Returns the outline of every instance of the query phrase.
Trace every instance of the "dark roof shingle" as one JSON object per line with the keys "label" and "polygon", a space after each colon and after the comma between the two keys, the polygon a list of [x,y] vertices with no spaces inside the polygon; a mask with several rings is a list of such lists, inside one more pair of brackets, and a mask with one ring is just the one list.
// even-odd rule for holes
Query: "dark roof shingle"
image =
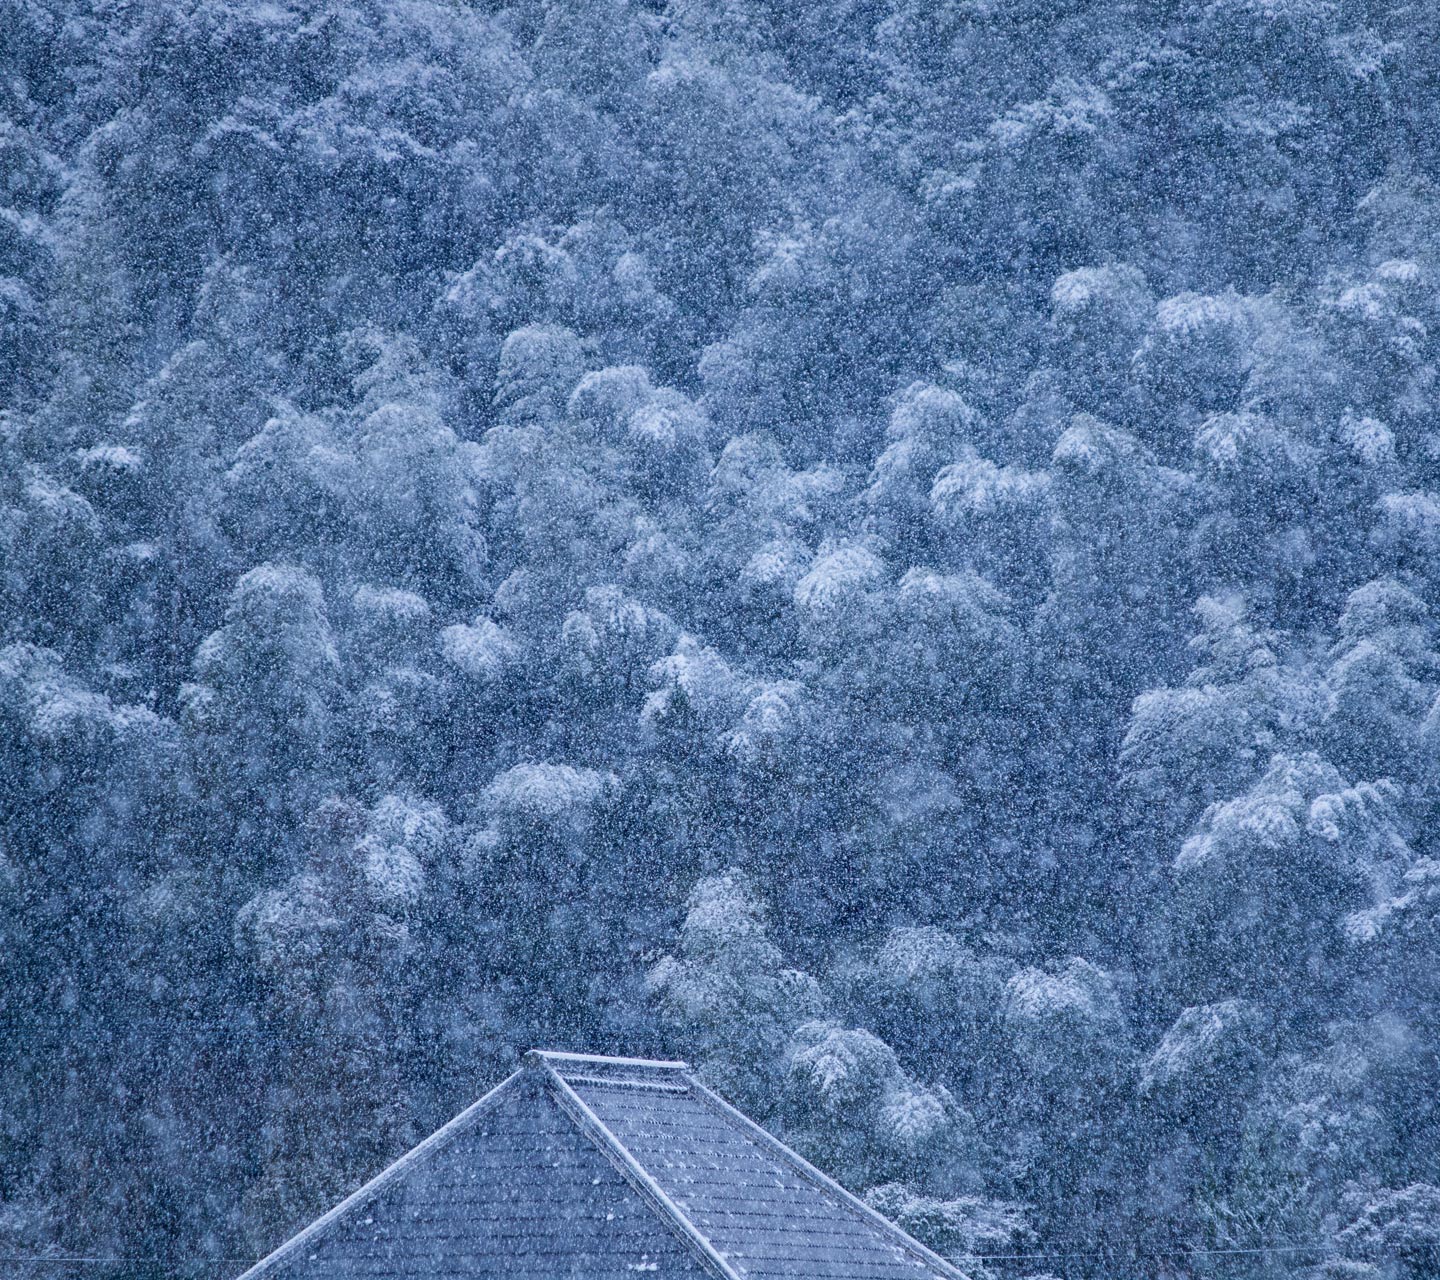
{"label": "dark roof shingle", "polygon": [[959,1274],[699,1084],[682,1064],[532,1051],[523,1069],[240,1278],[246,1280],[442,1280],[506,1275],[521,1280],[633,1280],[637,1277],[720,1277],[724,1280],[914,1280]]}

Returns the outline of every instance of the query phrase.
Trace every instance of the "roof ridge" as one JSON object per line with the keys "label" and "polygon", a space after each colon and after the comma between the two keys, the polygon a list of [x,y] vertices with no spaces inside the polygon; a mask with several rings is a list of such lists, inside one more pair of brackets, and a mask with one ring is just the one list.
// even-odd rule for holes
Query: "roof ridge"
{"label": "roof ridge", "polygon": [[678,1080],[659,1078],[640,1078],[568,1072],[563,1077],[571,1084],[599,1085],[611,1089],[630,1090],[646,1093],[661,1093],[686,1094],[691,1091],[683,1076]]}
{"label": "roof ridge", "polygon": [[526,1054],[526,1064],[542,1076],[554,1092],[559,1103],[586,1136],[592,1140],[608,1156],[662,1220],[698,1254],[706,1268],[723,1280],[742,1280],[741,1276],[671,1198],[637,1158],[577,1093],[566,1079],[541,1054]]}
{"label": "roof ridge", "polygon": [[527,1065],[549,1064],[602,1065],[624,1067],[639,1067],[648,1069],[681,1072],[689,1072],[689,1064],[679,1060],[664,1060],[580,1053],[539,1049],[530,1049],[523,1056],[523,1062]]}
{"label": "roof ridge", "polygon": [[516,1070],[434,1132],[404,1153],[335,1206],[259,1260],[239,1276],[236,1280],[258,1280],[299,1250],[303,1245],[351,1210],[367,1202],[423,1157],[445,1146],[485,1110],[501,1097],[503,1091],[524,1076],[524,1071]]}
{"label": "roof ridge", "polygon": [[785,1143],[706,1086],[688,1071],[685,1076],[695,1095],[723,1117],[739,1127],[822,1191],[882,1233],[895,1244],[952,1280],[970,1280],[955,1265],[930,1249],[801,1156]]}

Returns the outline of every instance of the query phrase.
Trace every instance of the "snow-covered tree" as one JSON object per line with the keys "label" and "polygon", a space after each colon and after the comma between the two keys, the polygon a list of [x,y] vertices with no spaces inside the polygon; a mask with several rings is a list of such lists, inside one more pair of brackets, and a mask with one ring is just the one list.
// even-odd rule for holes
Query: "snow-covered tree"
{"label": "snow-covered tree", "polygon": [[739,1105],[756,1109],[773,1107],[788,1067],[787,1054],[793,1033],[823,1010],[823,998],[816,980],[788,964],[769,933],[763,905],[743,876],[730,872],[702,880],[689,897],[676,954],[666,956],[650,971],[649,984],[680,1044],[685,1045],[709,1080]]}

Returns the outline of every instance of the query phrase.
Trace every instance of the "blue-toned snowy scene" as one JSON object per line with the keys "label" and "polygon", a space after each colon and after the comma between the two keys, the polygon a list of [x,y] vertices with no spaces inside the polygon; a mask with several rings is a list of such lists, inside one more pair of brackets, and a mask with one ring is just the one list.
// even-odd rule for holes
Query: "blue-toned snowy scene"
{"label": "blue-toned snowy scene", "polygon": [[1440,12],[1433,0],[0,0],[0,1278],[47,1280],[1434,1280],[1440,1269]]}

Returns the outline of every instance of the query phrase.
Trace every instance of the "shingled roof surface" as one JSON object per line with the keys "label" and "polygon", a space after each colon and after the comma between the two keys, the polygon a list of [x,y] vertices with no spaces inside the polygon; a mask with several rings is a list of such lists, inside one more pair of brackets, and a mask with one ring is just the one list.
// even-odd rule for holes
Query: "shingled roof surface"
{"label": "shingled roof surface", "polygon": [[696,1081],[683,1064],[532,1051],[514,1075],[325,1216],[247,1272],[240,1280],[450,1280],[504,1275],[522,1280],[632,1280],[636,1277],[721,1277],[727,1280],[921,1280],[960,1273],[858,1201]]}

